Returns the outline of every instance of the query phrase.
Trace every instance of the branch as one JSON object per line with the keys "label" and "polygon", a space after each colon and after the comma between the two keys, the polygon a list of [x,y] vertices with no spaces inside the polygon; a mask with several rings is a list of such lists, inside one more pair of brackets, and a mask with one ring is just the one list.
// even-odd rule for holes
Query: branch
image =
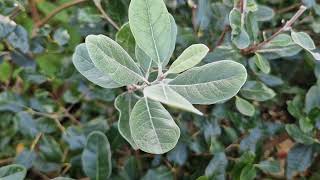
{"label": "branch", "polygon": [[100,3],[97,3],[95,0],[94,2],[95,4],[98,9],[102,15],[104,19],[106,19],[116,30],[120,30],[119,26],[115,23],[112,19],[103,9]]}
{"label": "branch", "polygon": [[262,42],[258,44],[243,50],[242,52],[245,54],[250,54],[255,52],[260,49],[267,44],[276,37],[283,32],[290,30],[292,27],[292,26],[297,20],[304,12],[307,8],[304,6],[300,6],[299,10],[296,13],[290,20],[286,22],[284,26],[281,28],[275,33],[267,39]]}
{"label": "branch", "polygon": [[34,22],[37,23],[40,21],[40,17],[39,13],[37,9],[35,0],[29,0],[30,8],[31,16]]}
{"label": "branch", "polygon": [[73,1],[63,4],[55,9],[45,17],[45,18],[41,20],[37,23],[36,22],[36,27],[38,28],[42,27],[45,24],[52,18],[57,14],[63,10],[73,6],[87,1],[88,0],[73,0]]}

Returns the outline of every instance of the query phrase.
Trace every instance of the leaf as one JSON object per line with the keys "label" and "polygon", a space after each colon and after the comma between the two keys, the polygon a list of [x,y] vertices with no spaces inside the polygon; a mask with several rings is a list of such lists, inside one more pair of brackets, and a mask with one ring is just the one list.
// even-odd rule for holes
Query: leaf
{"label": "leaf", "polygon": [[22,111],[17,114],[19,126],[19,130],[22,134],[31,138],[35,138],[39,132],[37,124],[30,114]]}
{"label": "leaf", "polygon": [[271,174],[279,173],[281,171],[280,167],[280,163],[279,161],[271,160],[264,160],[266,161],[261,161],[260,163],[255,165],[255,166],[263,171],[263,172],[268,173],[273,173]]}
{"label": "leaf", "polygon": [[299,129],[296,125],[292,124],[287,124],[285,127],[286,130],[289,135],[296,141],[303,144],[310,145],[316,142],[316,140],[311,137],[309,136],[311,135],[306,134]]}
{"label": "leaf", "polygon": [[258,101],[265,101],[271,99],[276,95],[274,91],[262,83],[261,82],[253,81],[248,81],[243,87],[240,92],[243,97],[247,99]]}
{"label": "leaf", "polygon": [[258,5],[258,10],[254,12],[256,17],[258,21],[269,21],[274,17],[275,13],[272,8],[271,8],[267,6],[262,5]]}
{"label": "leaf", "polygon": [[74,54],[73,55],[73,63],[77,70],[90,81],[93,83],[105,88],[115,88],[123,86],[123,85],[116,82],[112,80],[110,76],[108,74],[104,73],[97,68],[95,66],[89,56],[88,51],[85,44],[84,43],[77,46]]}
{"label": "leaf", "polygon": [[244,99],[240,98],[241,97],[236,96],[236,107],[240,113],[242,113],[244,115],[249,116],[253,116],[255,112],[255,109],[253,105]]}
{"label": "leaf", "polygon": [[196,10],[195,19],[195,24],[197,27],[197,29],[204,30],[209,26],[212,15],[212,9],[210,7],[210,1],[208,0],[199,0]]}
{"label": "leaf", "polygon": [[210,177],[217,180],[222,180],[226,179],[226,169],[228,165],[228,160],[224,152],[218,152],[220,153],[216,153],[212,159],[210,161],[208,165],[205,170],[205,176]]}
{"label": "leaf", "polygon": [[185,50],[183,52],[172,64],[166,74],[175,73],[180,73],[186,70],[195,66],[199,63],[200,63],[202,59],[206,56],[209,51],[209,49],[206,45],[202,44],[196,44],[192,45]]}
{"label": "leaf", "polygon": [[239,49],[243,49],[249,46],[250,44],[250,38],[244,27],[244,22],[242,22],[241,14],[239,10],[235,8],[233,9],[232,9],[229,15],[229,19],[230,25],[232,29],[232,38],[231,36],[232,41]]}
{"label": "leaf", "polygon": [[86,45],[91,59],[95,66],[102,72],[109,75],[112,79],[114,81],[120,84],[125,85],[133,84],[144,80],[144,79],[140,70],[133,60],[121,46],[111,39],[106,36],[102,35],[90,35],[86,37]]}
{"label": "leaf", "polygon": [[0,168],[0,179],[3,180],[24,180],[24,179],[26,175],[27,171],[24,167],[20,165],[12,164],[13,165],[4,166]]}
{"label": "leaf", "polygon": [[139,64],[142,68],[144,70],[145,74],[148,74],[151,68],[153,67],[157,67],[157,64],[149,57],[151,56],[149,56],[137,45],[136,44],[135,52],[135,56]]}
{"label": "leaf", "polygon": [[187,144],[179,143],[178,143],[176,147],[168,153],[167,158],[168,160],[177,164],[181,166],[183,166],[186,162],[188,158],[189,152],[188,154],[188,149],[186,148],[188,148]]}
{"label": "leaf", "polygon": [[155,85],[146,87],[143,92],[145,96],[151,99],[156,101],[160,101],[160,102],[168,105],[174,107],[188,111],[195,113],[199,115],[203,115],[200,111],[193,107],[191,103],[179,94],[172,89],[167,85],[162,83]]}
{"label": "leaf", "polygon": [[291,31],[291,36],[294,42],[303,48],[310,51],[315,49],[316,47],[313,41],[309,35],[307,33],[303,32],[299,32]]}
{"label": "leaf", "polygon": [[255,63],[257,66],[262,72],[267,74],[270,73],[270,65],[268,60],[264,57],[258,53],[255,53]]}
{"label": "leaf", "polygon": [[132,0],[129,7],[129,22],[131,30],[139,47],[150,56],[152,60],[155,60],[159,67],[163,62],[167,60],[168,56],[170,56],[171,46],[171,42],[172,34],[171,36],[172,28],[171,23],[170,16],[163,0]]}
{"label": "leaf", "polygon": [[70,38],[70,36],[67,30],[63,28],[58,28],[60,29],[57,29],[54,33],[53,37],[54,41],[58,43],[60,45],[58,46],[63,46],[67,44],[69,42]]}
{"label": "leaf", "polygon": [[242,169],[240,177],[240,180],[251,180],[255,179],[256,175],[256,170],[254,166],[249,164],[250,165],[247,165]]}
{"label": "leaf", "polygon": [[313,108],[320,108],[320,85],[315,85],[311,87],[308,91],[306,95],[305,102],[305,108],[306,112],[310,112]]}
{"label": "leaf", "polygon": [[171,116],[166,110],[160,103],[145,97],[139,100],[134,107],[131,113],[130,120],[129,122],[132,136],[138,148],[146,152],[156,154],[161,154],[165,153],[174,148],[177,143],[180,136],[180,129],[175,123]]}
{"label": "leaf", "polygon": [[97,131],[93,131],[88,137],[86,145],[82,153],[82,163],[83,169],[86,175],[90,177],[91,179],[100,180],[104,180],[109,178],[111,174],[112,169],[111,158],[111,152],[109,142],[107,138],[103,133]]}
{"label": "leaf", "polygon": [[236,35],[233,35],[232,37],[232,41],[239,49],[243,49],[247,48],[250,44],[250,38],[248,34],[244,28],[241,28],[240,33]]}
{"label": "leaf", "polygon": [[268,44],[269,45],[273,46],[277,46],[284,47],[289,45],[293,42],[291,36],[290,36],[286,34],[279,34],[279,35],[272,39]]}
{"label": "leaf", "polygon": [[177,92],[193,104],[212,104],[229,99],[238,93],[238,92],[246,80],[247,76],[246,69],[240,64],[233,61],[227,60],[210,63],[203,66],[197,67],[192,68],[184,72],[176,77],[176,78],[169,82],[169,87]]}
{"label": "leaf", "polygon": [[8,42],[15,48],[20,50],[20,51],[24,53],[28,53],[29,49],[30,49],[28,33],[25,28],[19,25],[18,25],[13,32],[10,33],[7,38]]}
{"label": "leaf", "polygon": [[132,137],[130,128],[129,123],[130,115],[133,108],[137,101],[137,100],[132,93],[123,93],[116,98],[115,103],[115,108],[118,110],[119,114],[118,127],[119,131],[123,138],[125,138],[130,144],[134,149],[138,149]]}
{"label": "leaf", "polygon": [[146,175],[141,179],[143,180],[170,180],[174,179],[172,172],[168,168],[164,166],[161,166],[155,169],[150,169],[148,170]]}
{"label": "leaf", "polygon": [[135,55],[135,47],[136,45],[135,40],[131,31],[129,23],[125,23],[120,29],[117,33],[116,36],[116,41],[128,52],[131,57],[134,57]]}
{"label": "leaf", "polygon": [[313,153],[312,146],[308,146],[300,144],[296,144],[293,148],[290,149],[287,159],[286,176],[288,179],[292,179],[297,173],[306,171],[308,167],[309,168],[311,166],[313,158]]}

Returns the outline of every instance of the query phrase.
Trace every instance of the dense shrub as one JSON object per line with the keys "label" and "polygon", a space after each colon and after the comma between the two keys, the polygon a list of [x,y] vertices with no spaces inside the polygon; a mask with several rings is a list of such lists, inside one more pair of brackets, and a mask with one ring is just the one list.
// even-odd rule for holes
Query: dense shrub
{"label": "dense shrub", "polygon": [[67,180],[72,179],[143,179],[147,180],[162,179],[238,179],[242,180],[257,179],[320,179],[319,168],[320,93],[320,56],[319,51],[320,5],[315,0],[289,1],[275,0],[268,1],[262,0],[103,0],[1,0],[0,8],[0,180],[45,179]]}

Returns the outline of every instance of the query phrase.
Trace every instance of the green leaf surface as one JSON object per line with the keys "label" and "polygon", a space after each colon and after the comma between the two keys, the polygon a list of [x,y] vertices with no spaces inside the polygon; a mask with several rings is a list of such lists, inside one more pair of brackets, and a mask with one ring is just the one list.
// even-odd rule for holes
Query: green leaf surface
{"label": "green leaf surface", "polygon": [[115,103],[115,108],[118,110],[119,114],[118,127],[119,131],[123,138],[125,138],[130,144],[134,149],[138,149],[132,137],[129,123],[130,115],[132,110],[138,99],[131,93],[123,93],[116,98]]}
{"label": "green leaf surface", "polygon": [[255,179],[255,178],[257,174],[256,175],[256,170],[254,166],[249,164],[250,165],[246,165],[242,170],[240,176],[240,180],[251,180]]}
{"label": "green leaf surface", "polygon": [[185,50],[183,52],[172,64],[166,74],[173,73],[180,73],[193,67],[200,63],[202,59],[206,56],[209,51],[209,49],[206,45],[202,44],[196,44],[192,45]]}
{"label": "green leaf surface", "polygon": [[228,160],[225,154],[226,153],[221,152],[220,153],[216,153],[209,163],[205,170],[205,175],[208,177],[210,177],[217,180],[224,180],[226,177],[226,169],[228,164]]}
{"label": "green leaf surface", "polygon": [[158,102],[144,97],[139,100],[134,107],[131,113],[130,122],[129,120],[132,137],[138,148],[146,152],[156,154],[161,154],[165,153],[174,148],[177,143],[180,136],[180,129],[176,124],[167,110]]}
{"label": "green leaf surface", "polygon": [[136,45],[135,40],[131,31],[129,23],[125,23],[120,29],[117,33],[116,36],[116,40],[128,53],[131,57],[135,57],[135,47]]}
{"label": "green leaf surface", "polygon": [[244,99],[237,96],[236,97],[236,102],[235,100],[236,106],[236,107],[241,114],[248,116],[253,116],[255,112],[255,109],[253,105],[249,102]]}
{"label": "green leaf surface", "polygon": [[176,92],[167,85],[162,83],[155,85],[146,87],[143,92],[145,96],[156,101],[160,101],[160,102],[170,106],[174,107],[188,111],[195,113],[199,115],[203,115],[200,111],[195,108],[191,103],[182,96]]}
{"label": "green leaf surface", "polygon": [[132,0],[129,7],[129,24],[138,46],[150,56],[152,60],[155,60],[158,65],[162,65],[163,62],[167,60],[168,56],[170,56],[171,48],[172,29],[170,17],[170,14],[169,14],[165,4],[162,0]]}
{"label": "green leaf surface", "polygon": [[279,173],[281,170],[280,166],[280,162],[279,161],[271,160],[263,160],[265,161],[261,161],[258,165],[257,163],[255,166],[263,171],[263,172],[268,173]]}
{"label": "green leaf surface", "polygon": [[247,76],[246,69],[240,64],[233,61],[227,60],[210,63],[199,67],[195,67],[190,69],[179,75],[176,78],[169,82],[169,86],[193,104],[213,104],[222,101],[227,100],[236,95],[246,80]]}
{"label": "green leaf surface", "polygon": [[4,166],[0,168],[0,179],[3,180],[24,180],[27,172],[25,168],[24,167],[20,165],[12,164],[13,165]]}
{"label": "green leaf surface", "polygon": [[266,85],[260,82],[254,81],[248,81],[243,87],[240,92],[243,97],[247,99],[258,101],[266,101],[271,99],[276,95],[274,91],[266,86]]}
{"label": "green leaf surface", "polygon": [[306,134],[297,127],[296,125],[292,124],[287,124],[285,127],[285,128],[287,132],[295,141],[303,144],[310,145],[316,142],[316,140],[312,138],[309,134]]}
{"label": "green leaf surface", "polygon": [[270,64],[269,62],[265,57],[258,53],[256,53],[254,57],[255,63],[256,65],[262,72],[267,74],[270,73],[271,67],[270,69]]}
{"label": "green leaf surface", "polygon": [[139,68],[134,61],[122,47],[114,41],[106,36],[102,35],[90,35],[86,37],[86,45],[91,59],[95,66],[102,72],[109,75],[113,81],[118,82],[116,83],[127,85],[136,83],[144,80],[141,72]]}
{"label": "green leaf surface", "polygon": [[88,136],[86,145],[82,153],[82,158],[81,156],[83,169],[86,175],[95,180],[104,180],[108,179],[111,174],[112,169],[111,158],[111,153],[110,146],[109,142],[107,138],[103,133],[96,131],[94,131]]}
{"label": "green leaf surface", "polygon": [[315,49],[316,47],[312,39],[307,33],[303,32],[299,32],[291,31],[291,36],[294,42],[303,48],[307,50],[311,50],[310,51]]}
{"label": "green leaf surface", "polygon": [[77,70],[90,81],[93,83],[105,88],[115,88],[123,86],[122,84],[116,82],[106,73],[104,73],[97,68],[96,68],[94,64],[89,56],[88,51],[85,44],[84,43],[77,46],[74,54],[73,55],[73,63]]}

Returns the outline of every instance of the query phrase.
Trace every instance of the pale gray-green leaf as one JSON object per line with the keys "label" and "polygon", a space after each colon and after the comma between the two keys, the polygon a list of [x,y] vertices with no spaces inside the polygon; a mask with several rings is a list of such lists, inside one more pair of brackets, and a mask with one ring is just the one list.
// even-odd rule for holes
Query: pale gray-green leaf
{"label": "pale gray-green leaf", "polygon": [[315,49],[316,47],[313,40],[311,38],[307,33],[303,32],[299,32],[291,31],[291,36],[294,42],[303,48],[310,51]]}
{"label": "pale gray-green leaf", "polygon": [[125,86],[112,80],[110,76],[108,74],[104,73],[103,73],[97,68],[95,66],[90,58],[85,44],[84,43],[77,46],[74,54],[73,55],[73,63],[77,70],[90,81],[93,83],[105,88],[115,88],[123,86]]}
{"label": "pale gray-green leaf", "polygon": [[124,93],[120,95],[115,99],[115,107],[118,111],[119,112],[118,129],[120,133],[130,144],[134,149],[138,149],[132,137],[129,123],[130,115],[131,112],[134,106],[137,101],[137,98],[131,93]]}
{"label": "pale gray-green leaf", "polygon": [[142,68],[145,73],[145,74],[149,73],[151,67],[157,67],[157,64],[152,60],[150,56],[149,56],[137,45],[136,44],[135,52],[135,56],[137,61]]}
{"label": "pale gray-green leaf", "polygon": [[268,44],[268,45],[273,46],[277,46],[284,47],[289,45],[292,44],[292,40],[291,36],[290,36],[286,34],[279,34],[279,35],[272,39]]}
{"label": "pale gray-green leaf", "polygon": [[89,134],[86,145],[82,153],[82,166],[85,173],[88,176],[92,179],[97,180],[104,180],[108,179],[111,174],[112,169],[111,158],[111,151],[109,142],[107,138],[102,132],[95,131],[90,134]]}
{"label": "pale gray-green leaf", "polygon": [[209,49],[206,45],[202,44],[196,44],[192,45],[185,50],[183,52],[172,64],[169,69],[167,73],[167,74],[172,73],[179,73],[184,71],[195,66],[199,63],[200,63],[202,59],[206,56],[209,51]]}
{"label": "pale gray-green leaf", "polygon": [[176,78],[169,82],[169,86],[193,104],[212,104],[229,99],[238,93],[238,92],[245,82],[247,77],[247,72],[243,65],[233,61],[229,60],[220,61],[211,63],[199,67],[195,67],[190,69],[179,75]]}
{"label": "pale gray-green leaf", "polygon": [[162,65],[164,67],[168,64],[173,53],[175,49],[176,42],[177,36],[177,32],[178,32],[176,23],[174,17],[170,14],[169,13],[171,28],[171,33],[170,31],[171,36],[170,41],[170,45],[169,52],[165,60]]}
{"label": "pale gray-green leaf", "polygon": [[143,92],[145,96],[156,101],[160,101],[160,102],[168,105],[174,107],[178,108],[195,113],[199,115],[203,115],[201,112],[194,107],[193,106],[190,102],[183,97],[168,86],[168,85],[162,83],[160,84],[159,84],[151,86],[145,88]]}
{"label": "pale gray-green leaf", "polygon": [[24,180],[27,172],[26,168],[23,166],[15,164],[11,164],[13,165],[4,166],[0,168],[0,179],[3,180]]}
{"label": "pale gray-green leaf", "polygon": [[253,116],[255,112],[255,108],[254,107],[251,103],[244,99],[237,96],[236,99],[236,107],[241,114],[248,116]]}
{"label": "pale gray-green leaf", "polygon": [[169,55],[171,46],[171,24],[170,15],[163,0],[132,0],[129,7],[129,21],[131,30],[139,47],[150,56],[152,60],[155,60],[158,65],[162,65]]}
{"label": "pale gray-green leaf", "polygon": [[232,42],[240,49],[244,49],[248,47],[250,44],[250,38],[248,34],[244,28],[241,28],[239,34],[233,34],[232,38]]}
{"label": "pale gray-green leaf", "polygon": [[180,136],[180,129],[176,124],[167,110],[158,102],[144,97],[139,100],[134,107],[132,111],[129,123],[130,123],[130,127],[132,136],[138,148],[146,152],[156,154],[161,154],[165,153],[174,148],[177,143]]}
{"label": "pale gray-green leaf", "polygon": [[261,161],[260,163],[255,165],[255,166],[263,171],[263,172],[268,173],[279,173],[281,171],[280,162],[275,160],[264,160],[266,161]]}
{"label": "pale gray-green leaf", "polygon": [[256,66],[264,73],[268,74],[269,72],[270,74],[270,64],[268,60],[263,56],[258,53],[256,53],[254,58]]}
{"label": "pale gray-green leaf", "polygon": [[128,54],[121,46],[111,39],[106,36],[102,35],[89,35],[86,39],[86,45],[91,59],[96,67],[102,72],[109,75],[114,81],[118,83],[127,85],[136,83],[144,80],[141,72],[139,68]]}

